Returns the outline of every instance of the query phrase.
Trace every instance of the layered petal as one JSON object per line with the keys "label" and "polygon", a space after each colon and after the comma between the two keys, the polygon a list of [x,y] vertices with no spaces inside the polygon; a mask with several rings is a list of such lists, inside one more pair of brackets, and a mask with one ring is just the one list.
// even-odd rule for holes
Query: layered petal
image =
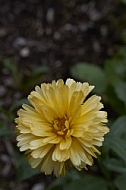
{"label": "layered petal", "polygon": [[39,166],[40,170],[46,174],[53,174],[58,177],[65,174],[67,169],[71,168],[73,165],[76,169],[80,170],[83,168],[87,169],[87,165],[93,165],[93,157],[97,157],[100,153],[95,146],[102,146],[104,139],[104,135],[109,132],[108,128],[105,124],[107,121],[107,112],[100,110],[104,107],[101,101],[101,97],[96,95],[92,95],[89,99],[87,96],[91,91],[94,87],[85,82],[86,83],[77,82],[72,79],[67,79],[65,84],[61,78],[57,81],[52,81],[52,83],[42,83],[40,87],[36,86],[34,91],[32,91],[28,97],[28,99],[31,105],[23,104],[21,109],[17,112],[18,116],[15,120],[16,124],[17,138],[17,145],[20,149],[20,151],[24,151],[30,164],[34,168]]}

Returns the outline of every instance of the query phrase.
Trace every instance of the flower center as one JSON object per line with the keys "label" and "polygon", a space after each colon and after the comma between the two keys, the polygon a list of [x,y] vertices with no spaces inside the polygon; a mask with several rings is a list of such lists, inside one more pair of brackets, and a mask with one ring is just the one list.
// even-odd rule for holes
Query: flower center
{"label": "flower center", "polygon": [[73,131],[73,129],[70,129],[70,125],[68,119],[67,120],[64,116],[63,118],[58,118],[54,120],[53,124],[54,132],[59,135],[62,136],[68,137],[72,135]]}

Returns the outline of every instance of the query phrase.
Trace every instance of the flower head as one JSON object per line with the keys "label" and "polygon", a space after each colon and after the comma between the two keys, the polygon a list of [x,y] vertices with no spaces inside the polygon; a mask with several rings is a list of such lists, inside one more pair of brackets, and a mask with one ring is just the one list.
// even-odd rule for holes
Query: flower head
{"label": "flower head", "polygon": [[67,79],[65,85],[62,79],[47,84],[43,83],[42,82],[41,87],[37,86],[35,87],[35,91],[32,91],[28,97],[28,99],[31,104],[31,106],[24,104],[22,105],[23,109],[18,110],[18,115],[19,117],[15,119],[17,124],[16,128],[18,132],[17,139],[17,146],[20,147],[20,151],[25,151],[30,165],[34,168],[39,165],[41,171],[46,174],[50,174],[52,173],[57,176],[65,175],[66,170],[73,166],[79,170],[93,164],[93,157],[98,157],[95,155],[100,153],[95,146],[101,146],[104,139],[104,135],[109,132],[108,128],[105,124],[107,121],[107,113],[104,111],[99,111],[103,108],[103,104],[100,101],[102,98],[96,95],[92,95],[90,98],[86,99],[87,96],[94,87],[89,85],[88,83],[84,83],[76,82],[72,79]]}

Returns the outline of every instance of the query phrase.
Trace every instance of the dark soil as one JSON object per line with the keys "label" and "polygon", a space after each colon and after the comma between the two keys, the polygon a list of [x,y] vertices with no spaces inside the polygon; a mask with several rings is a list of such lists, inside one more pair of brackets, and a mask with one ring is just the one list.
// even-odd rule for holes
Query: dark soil
{"label": "dark soil", "polygon": [[51,68],[48,78],[48,80],[52,80],[52,78],[58,78],[62,77],[65,78],[69,76],[69,67],[75,63],[85,61],[102,65],[107,57],[112,56],[118,45],[121,43],[119,34],[120,28],[115,31],[114,19],[116,20],[123,9],[123,5],[121,8],[114,6],[113,2],[109,0],[105,1],[101,0],[100,2],[91,0],[84,1],[80,0],[69,0],[71,1],[63,0],[48,0],[44,1],[38,0],[26,0],[22,1],[18,0],[5,0],[0,3],[0,51],[0,62],[7,58],[12,60],[14,64],[18,64],[21,68],[30,68],[32,64],[35,67],[41,64],[50,66]]}
{"label": "dark soil", "polygon": [[[123,43],[121,36],[121,33],[124,28],[125,18],[125,7],[123,4],[109,0],[104,1],[104,0],[50,0],[1,0],[0,3],[0,72],[1,76],[0,93],[0,106],[7,108],[11,105],[14,100],[25,96],[28,92],[23,89],[18,91],[14,86],[16,81],[12,80],[12,75],[9,69],[3,64],[7,59],[19,68],[18,75],[21,72],[24,77],[30,75],[36,67],[41,65],[50,67],[48,71],[44,76],[43,80],[48,81],[55,79],[61,78],[65,79],[71,76],[70,73],[70,69],[73,64],[80,62],[89,62],[95,64],[97,64],[102,67],[106,59],[114,55],[114,54]],[[43,189],[43,185],[50,183],[51,179],[43,176],[43,183],[39,176],[38,177],[21,182],[16,182],[15,170],[13,156],[13,143],[3,138],[1,138],[0,143],[1,144],[0,151],[0,169],[1,173],[0,176],[2,180],[0,183],[0,190],[10,190],[16,188],[16,190],[26,190],[24,189],[38,190]],[[1,111],[1,118],[6,121],[7,119]]]}

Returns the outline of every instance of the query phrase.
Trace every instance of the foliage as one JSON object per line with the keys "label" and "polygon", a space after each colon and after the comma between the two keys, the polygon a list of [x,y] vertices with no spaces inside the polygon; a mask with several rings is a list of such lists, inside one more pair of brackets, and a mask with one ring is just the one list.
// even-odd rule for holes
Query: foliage
{"label": "foliage", "polygon": [[[16,112],[18,109],[23,103],[27,103],[28,105],[28,101],[25,96],[25,98],[24,98],[17,100],[14,101],[11,106],[7,107],[7,105],[4,105],[0,107],[1,118],[0,119],[0,138],[4,140],[2,141],[8,141],[13,148],[11,156],[15,158],[13,159],[17,161],[15,163],[16,173],[16,180],[20,181],[28,179],[33,176],[38,174],[40,173],[37,168],[33,170],[28,163],[26,159],[19,151],[16,146],[15,137],[14,120],[16,116]],[[20,71],[16,64],[15,64],[8,59],[5,59],[3,63],[3,68],[7,69],[10,73],[14,82],[12,88],[12,89],[16,89],[18,91],[22,91],[25,93],[24,94],[28,92],[26,91],[30,91],[30,88],[33,87],[41,82],[42,82],[42,76],[43,74],[48,72],[48,67],[42,66],[40,66],[35,69],[26,77]],[[24,78],[27,78],[27,82],[25,82],[26,79]],[[13,145],[14,143],[14,147]],[[14,150],[14,154],[13,152]]]}
{"label": "foliage", "polygon": [[92,65],[88,63],[80,63],[76,64],[72,69],[71,67],[71,72],[75,79],[76,78],[77,78],[82,81],[87,81],[91,84],[96,86],[95,92],[99,93],[104,91],[105,90],[106,82],[105,78],[105,74],[101,68],[92,64]]}
{"label": "foliage", "polygon": [[[95,92],[100,94],[103,98],[104,104],[108,106],[108,113],[110,109],[109,117],[109,121],[110,133],[106,135],[104,145],[101,150],[102,154],[98,159],[98,165],[100,169],[100,173],[102,173],[102,183],[104,183],[103,187],[108,190],[114,189],[125,190],[126,188],[125,178],[126,176],[126,74],[125,76],[126,70],[126,64],[125,47],[123,47],[113,58],[105,61],[104,68],[100,68],[99,66],[87,63],[79,63],[72,67],[71,72],[72,76],[82,81],[87,81],[92,84],[96,86]],[[85,190],[92,189],[98,189],[98,186],[95,188],[85,184],[84,188]],[[81,181],[83,181],[88,178],[86,174]],[[97,183],[100,184],[100,179],[96,179]],[[72,186],[73,190],[75,186]],[[114,112],[114,117],[113,115]],[[93,177],[95,176],[90,176]]]}
{"label": "foliage", "polygon": [[54,181],[50,187],[49,190],[61,190],[59,189],[68,190],[72,190],[70,189],[74,190],[79,189],[79,190],[88,189],[86,190],[98,189],[102,186],[103,188],[101,189],[106,190],[107,190],[107,186],[109,186],[109,183],[102,178],[101,177],[97,177],[89,175],[83,176],[85,175],[80,175],[78,172],[73,170],[73,171],[68,173],[66,177],[62,179],[60,178]]}
{"label": "foliage", "polygon": [[[76,190],[77,188],[80,190],[88,190],[99,189],[102,187],[103,190],[125,190],[126,186],[125,180],[126,178],[126,75],[125,77],[126,69],[126,65],[125,46],[112,58],[108,60],[106,60],[103,68],[93,64],[83,62],[75,64],[71,69],[71,73],[72,77],[78,80],[83,81],[87,81],[91,84],[96,86],[94,91],[100,95],[101,95],[107,110],[109,114],[108,116],[109,120],[108,126],[110,127],[110,133],[106,135],[104,145],[100,150],[101,152],[101,156],[99,156],[95,164],[96,171],[94,171],[89,168],[89,171],[78,172],[74,170],[69,171],[64,178],[59,178],[54,180],[48,188],[50,190]],[[0,135],[2,138],[6,138],[10,141],[13,141],[12,137],[14,134],[14,130],[10,130],[9,124],[13,122],[15,111],[24,103],[28,100],[23,98],[13,102],[9,109],[1,108],[1,111],[8,120],[4,121],[4,119],[0,121]],[[16,176],[18,181],[23,181],[32,177],[39,174],[38,170],[31,169],[26,160],[24,156],[20,154],[15,145],[14,146],[15,155],[13,155],[17,161],[16,166]],[[30,89],[34,82],[34,76],[39,83],[40,78],[40,74],[49,70],[41,67],[36,69],[32,74],[32,76],[28,76],[29,79],[33,78],[33,83],[27,83],[28,88]],[[16,68],[9,66],[11,63],[6,61],[5,67],[8,67],[12,73],[13,77],[16,78]],[[19,77],[20,83],[20,87],[23,81],[23,76]]]}

